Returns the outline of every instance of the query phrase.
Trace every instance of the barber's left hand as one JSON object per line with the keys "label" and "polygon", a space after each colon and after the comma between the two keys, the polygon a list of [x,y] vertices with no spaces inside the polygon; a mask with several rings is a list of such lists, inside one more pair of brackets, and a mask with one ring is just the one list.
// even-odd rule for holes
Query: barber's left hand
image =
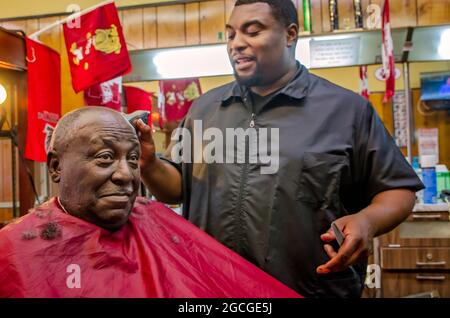
{"label": "barber's left hand", "polygon": [[[353,264],[365,258],[369,255],[372,246],[373,232],[369,221],[365,215],[358,213],[355,214],[349,215],[336,220],[335,222],[339,229],[340,228],[344,235],[344,240],[338,251],[335,251],[330,244],[324,244],[324,248],[330,259],[327,263],[318,266],[316,270],[318,274],[327,274],[331,272],[336,272],[344,270]],[[328,243],[336,239],[335,235],[331,227],[327,232],[321,235],[321,240]]]}

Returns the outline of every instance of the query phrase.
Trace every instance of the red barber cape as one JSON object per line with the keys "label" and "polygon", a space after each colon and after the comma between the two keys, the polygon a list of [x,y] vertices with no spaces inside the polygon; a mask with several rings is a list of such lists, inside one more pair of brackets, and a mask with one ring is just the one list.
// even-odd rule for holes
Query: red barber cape
{"label": "red barber cape", "polygon": [[206,297],[300,297],[299,295],[221,244],[162,204],[138,198],[127,223],[119,231],[111,232],[65,213],[59,206],[56,199],[52,199],[15,222],[0,230],[0,297]]}

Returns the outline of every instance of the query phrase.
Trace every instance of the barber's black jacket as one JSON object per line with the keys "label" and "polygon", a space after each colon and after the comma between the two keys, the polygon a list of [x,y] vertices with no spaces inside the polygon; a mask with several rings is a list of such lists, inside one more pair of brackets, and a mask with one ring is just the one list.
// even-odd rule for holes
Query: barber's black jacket
{"label": "barber's black jacket", "polygon": [[[320,236],[328,230],[332,221],[345,215],[355,213],[366,207],[378,192],[396,188],[422,189],[422,184],[406,161],[369,103],[358,95],[309,73],[305,67],[300,66],[297,74],[284,88],[273,94],[263,107],[253,107],[249,91],[234,82],[215,89],[198,98],[194,103],[182,125],[193,134],[194,120],[202,120],[203,131],[212,127],[219,128],[226,137],[225,128],[249,128],[253,119],[255,128],[279,128],[279,171],[274,174],[261,174],[261,163],[217,163],[183,163],[177,167],[182,171],[183,186],[183,213],[186,218],[230,248],[303,295],[311,297],[358,297],[361,293],[367,263],[358,264],[343,272],[324,275],[316,275],[316,267],[328,261]],[[204,146],[210,144],[210,140],[202,142]]]}

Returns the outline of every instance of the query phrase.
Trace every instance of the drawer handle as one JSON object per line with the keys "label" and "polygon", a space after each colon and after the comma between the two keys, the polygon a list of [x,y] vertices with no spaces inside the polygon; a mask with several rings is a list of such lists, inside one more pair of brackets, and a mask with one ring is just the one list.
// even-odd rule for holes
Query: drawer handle
{"label": "drawer handle", "polygon": [[443,281],[447,278],[444,275],[440,276],[433,276],[421,275],[417,275],[416,278],[418,280],[432,280],[439,281]]}
{"label": "drawer handle", "polygon": [[437,261],[423,262],[417,261],[416,264],[418,266],[444,266],[446,265],[446,261]]}
{"label": "drawer handle", "polygon": [[425,214],[423,215],[413,214],[413,219],[440,219],[441,217],[441,215],[439,214]]}

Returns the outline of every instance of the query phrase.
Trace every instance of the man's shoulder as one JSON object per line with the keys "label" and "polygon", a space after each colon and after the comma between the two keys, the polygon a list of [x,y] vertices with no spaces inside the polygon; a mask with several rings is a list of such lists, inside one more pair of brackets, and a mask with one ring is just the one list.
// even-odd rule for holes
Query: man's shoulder
{"label": "man's shoulder", "polygon": [[348,89],[333,83],[330,81],[319,76],[314,74],[310,74],[310,87],[309,91],[311,95],[331,96],[335,99],[341,99],[347,101],[351,101],[355,103],[362,104],[367,104],[367,100],[358,94]]}

